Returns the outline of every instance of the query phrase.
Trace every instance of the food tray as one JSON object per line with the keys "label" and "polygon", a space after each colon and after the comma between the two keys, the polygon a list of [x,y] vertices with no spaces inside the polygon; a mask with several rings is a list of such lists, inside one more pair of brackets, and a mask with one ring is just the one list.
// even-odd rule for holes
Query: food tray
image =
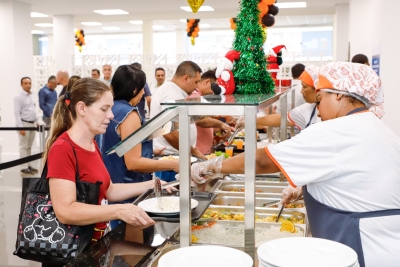
{"label": "food tray", "polygon": [[[192,235],[199,239],[193,245],[202,245],[206,244],[219,245],[233,247],[243,247],[244,241],[244,221],[208,221],[215,223],[209,228],[204,228],[206,229],[192,231]],[[274,239],[289,237],[305,237],[307,233],[306,225],[302,224],[295,224],[295,227],[298,233],[280,232],[281,223],[272,223],[258,222],[255,223],[256,247],[260,246],[261,244]],[[178,242],[180,240],[179,231],[178,231],[172,236],[170,241],[176,240]],[[221,238],[225,238],[224,242],[218,238],[218,234],[220,234]],[[208,233],[202,237],[202,231],[207,231]],[[269,234],[264,235],[260,234],[265,231]],[[217,226],[216,230],[210,229]],[[216,234],[211,234],[214,230]]]}
{"label": "food tray", "polygon": [[[191,192],[191,198],[192,198],[198,201],[198,206],[192,210],[192,221],[198,220],[209,206],[211,202],[215,199],[216,195],[215,193],[203,192]],[[157,214],[147,213],[152,219],[157,221],[176,222],[180,222],[180,214],[170,216],[170,215],[166,216],[156,215]],[[134,205],[138,205],[140,202],[149,198],[155,198],[155,193],[153,189],[149,189],[135,200],[133,203]],[[179,192],[168,193],[166,190],[163,190],[163,196],[179,196]]]}
{"label": "food tray", "polygon": [[[288,183],[286,182],[264,181],[255,181],[255,191],[257,195],[279,195],[279,198],[281,198],[281,194],[283,190],[287,187]],[[211,192],[222,193],[242,194],[245,193],[240,190],[245,188],[244,181],[238,181],[236,180],[232,181],[220,180],[212,187]],[[237,191],[231,191],[231,189],[235,190]]]}
{"label": "food tray", "polygon": [[[216,198],[211,202],[210,207],[227,207],[225,208],[233,207],[244,208],[245,201],[244,194],[239,195],[235,194],[217,193]],[[255,206],[258,208],[262,208],[266,206],[263,204],[270,204],[275,203],[280,201],[281,199],[279,194],[274,195],[276,196],[272,195],[269,197],[258,197],[256,194],[255,202]]]}

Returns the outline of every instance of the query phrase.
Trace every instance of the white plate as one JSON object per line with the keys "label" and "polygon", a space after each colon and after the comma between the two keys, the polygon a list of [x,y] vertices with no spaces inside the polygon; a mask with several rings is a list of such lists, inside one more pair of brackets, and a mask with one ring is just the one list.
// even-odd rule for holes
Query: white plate
{"label": "white plate", "polygon": [[[159,206],[156,198],[149,198],[139,203],[138,206],[141,207],[144,211],[149,212],[154,214],[165,215],[172,215],[179,214],[180,210],[179,209],[173,210],[169,210],[167,211],[160,208]],[[167,197],[162,197],[162,201],[173,201],[179,203],[179,197],[175,196],[165,196]],[[194,199],[191,199],[191,208],[193,209],[197,207],[198,205],[198,201]]]}
{"label": "white plate", "polygon": [[158,267],[205,267],[203,266],[212,267],[221,267],[225,266],[234,267],[253,267],[253,260],[249,255],[239,250],[227,247],[204,245],[199,246],[193,246],[176,249],[169,252],[162,256],[159,261]]}
{"label": "white plate", "polygon": [[257,252],[259,260],[272,266],[287,267],[349,267],[354,266],[357,261],[357,255],[355,251],[349,247],[340,243],[324,239],[304,237],[291,237],[287,238],[276,239],[263,244],[258,248]]}
{"label": "white plate", "polygon": [[[195,157],[191,156],[191,163],[193,163],[197,161],[198,159]],[[169,160],[167,159],[162,159],[165,157],[169,157],[168,155],[163,157],[162,157],[157,160]],[[179,156],[170,156],[173,158],[179,160]]]}

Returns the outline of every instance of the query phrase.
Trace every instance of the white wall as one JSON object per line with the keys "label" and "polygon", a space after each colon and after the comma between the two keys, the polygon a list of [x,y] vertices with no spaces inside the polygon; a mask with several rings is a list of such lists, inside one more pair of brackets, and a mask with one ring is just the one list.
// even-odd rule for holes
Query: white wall
{"label": "white wall", "polygon": [[[3,37],[0,40],[0,73],[2,74],[0,86],[1,127],[8,126],[13,128],[16,124],[14,114],[14,106],[13,99],[22,89],[20,86],[20,79],[25,76],[33,77],[33,47],[31,30],[32,22],[30,17],[31,7],[25,4],[14,1],[12,2],[0,2],[0,31]],[[2,150],[2,162],[9,161],[8,157],[15,158],[19,156],[18,147],[18,136],[16,131],[0,131],[1,144]]]}
{"label": "white wall", "polygon": [[334,34],[333,43],[333,48],[334,52],[333,57],[335,61],[349,61],[348,57],[349,47],[348,48],[349,40],[349,33],[348,29],[349,21],[349,4],[336,4],[336,14],[334,15],[333,36]]}

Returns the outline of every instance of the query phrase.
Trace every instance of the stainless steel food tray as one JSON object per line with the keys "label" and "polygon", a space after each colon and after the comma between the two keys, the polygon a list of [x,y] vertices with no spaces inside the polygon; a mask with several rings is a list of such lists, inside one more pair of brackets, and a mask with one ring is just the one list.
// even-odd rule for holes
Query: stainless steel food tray
{"label": "stainless steel food tray", "polygon": [[[227,208],[234,207],[240,208],[244,209],[245,200],[244,195],[243,193],[239,194],[225,193],[217,193],[216,198],[211,202],[210,207],[214,208],[215,207]],[[279,202],[281,198],[280,199],[280,194],[270,194],[269,197],[260,197],[261,194],[257,194],[255,200],[255,204],[256,208],[263,208],[266,206],[263,204],[270,204]]]}
{"label": "stainless steel food tray", "polygon": [[[255,186],[256,193],[258,194],[262,193],[267,194],[272,193],[281,195],[281,192],[285,189],[288,184],[287,182],[262,181],[256,181]],[[240,189],[244,188],[244,181],[232,181],[220,180],[211,188],[210,192],[223,193],[243,193]],[[230,191],[234,189],[238,190],[236,191]]]}

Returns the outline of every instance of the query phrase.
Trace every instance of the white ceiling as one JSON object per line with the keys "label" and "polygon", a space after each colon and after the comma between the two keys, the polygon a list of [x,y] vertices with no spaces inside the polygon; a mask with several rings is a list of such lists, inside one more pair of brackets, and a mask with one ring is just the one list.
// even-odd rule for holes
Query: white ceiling
{"label": "white ceiling", "polygon": [[[114,33],[121,32],[140,32],[142,27],[138,25],[129,24],[129,20],[152,20],[154,25],[161,25],[165,27],[162,31],[168,31],[186,28],[186,24],[179,21],[179,19],[194,18],[200,18],[202,23],[206,23],[211,25],[211,29],[226,29],[230,27],[229,18],[236,16],[239,6],[238,0],[206,0],[204,4],[214,7],[215,12],[199,12],[196,14],[185,12],[179,7],[188,5],[186,0],[19,0],[17,1],[31,5],[31,11],[46,14],[50,16],[46,18],[32,18],[32,30],[41,30],[49,34],[53,33],[51,28],[40,28],[33,25],[35,23],[52,23],[52,15],[74,15],[75,27],[92,34],[110,32]],[[307,8],[291,9],[281,9],[276,19],[275,27],[301,26],[332,25],[336,4],[346,3],[350,0],[302,0],[307,2]],[[92,12],[96,9],[121,9],[129,12],[129,15],[121,15],[105,16]],[[86,21],[93,21],[100,22],[104,25],[98,26],[86,26],[79,24]],[[101,28],[110,26],[114,26],[122,28],[118,31],[106,31]],[[298,0],[279,0],[279,2],[293,2]]]}

